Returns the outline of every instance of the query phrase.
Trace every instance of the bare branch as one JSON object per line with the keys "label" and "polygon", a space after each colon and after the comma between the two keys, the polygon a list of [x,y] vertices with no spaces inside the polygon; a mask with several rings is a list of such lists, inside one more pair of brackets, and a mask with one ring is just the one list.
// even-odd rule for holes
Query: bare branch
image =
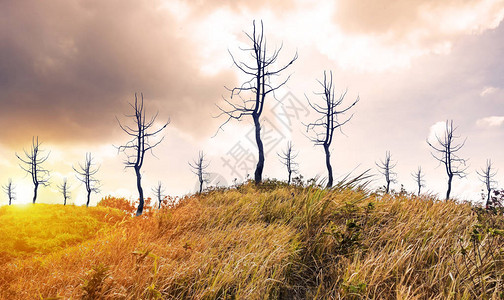
{"label": "bare branch", "polygon": [[141,169],[144,163],[145,153],[149,151],[154,156],[153,149],[163,141],[164,136],[155,142],[151,142],[150,138],[153,138],[163,131],[171,121],[169,120],[161,125],[158,129],[152,130],[150,129],[153,127],[158,116],[158,111],[150,118],[146,118],[146,110],[144,106],[144,98],[142,92],[139,100],[135,92],[135,99],[134,103],[128,103],[134,112],[132,115],[127,115],[127,117],[133,119],[133,126],[131,127],[122,125],[120,121],[116,118],[120,127],[127,135],[132,136],[132,139],[117,148],[118,152],[122,152],[126,157],[124,161],[125,168],[134,168],[137,180],[137,187],[139,194],[139,204],[136,215],[138,216],[142,214],[144,204],[143,189],[141,185]]}
{"label": "bare branch", "polygon": [[392,170],[397,164],[397,162],[393,163],[391,159],[391,156],[390,151],[386,151],[385,159],[380,161],[379,163],[375,163],[378,168],[379,168],[379,172],[383,175],[384,175],[386,182],[386,189],[385,191],[388,195],[390,188],[390,183],[395,183],[397,174]]}
{"label": "bare branch", "polygon": [[446,196],[446,200],[448,200],[451,192],[452,182],[454,176],[461,178],[465,177],[468,166],[466,166],[466,159],[460,158],[456,153],[465,145],[466,139],[460,144],[455,144],[456,139],[461,138],[454,134],[457,127],[453,127],[453,120],[447,120],[445,124],[445,129],[441,138],[436,134],[435,136],[437,144],[434,144],[427,140],[427,144],[434,150],[431,154],[439,163],[444,165],[448,178],[448,186]]}
{"label": "bare branch", "polygon": [[193,163],[189,162],[188,163],[192,170],[190,171],[194,173],[194,174],[198,176],[199,186],[199,194],[201,194],[203,189],[203,183],[209,183],[209,179],[208,178],[209,174],[205,171],[208,166],[209,166],[209,162],[205,162],[205,154],[201,150],[198,155],[198,159],[193,161]]}
{"label": "bare branch", "polygon": [[[33,203],[35,203],[37,198],[38,186],[40,185],[45,186],[49,186],[50,173],[47,169],[43,168],[42,164],[47,161],[50,154],[50,152],[46,155],[43,154],[44,150],[41,150],[39,141],[37,136],[32,138],[32,145],[30,151],[24,150],[25,159],[21,158],[16,152],[15,156],[21,161],[20,167],[31,176],[34,187]],[[24,164],[25,166],[21,165]]]}
{"label": "bare branch", "polygon": [[326,154],[326,165],[328,172],[328,180],[327,187],[331,187],[333,183],[332,167],[330,161],[330,148],[333,138],[335,129],[339,129],[342,134],[342,127],[352,119],[353,114],[343,121],[337,119],[351,109],[361,99],[358,97],[348,106],[344,108],[340,108],[347,93],[347,91],[341,94],[337,100],[335,98],[335,93],[333,83],[332,71],[330,71],[328,76],[325,70],[323,80],[316,80],[321,86],[323,91],[313,93],[316,95],[322,96],[322,104],[314,103],[305,95],[309,105],[319,116],[315,121],[306,125],[306,132],[312,134],[308,137],[314,144],[323,146]]}

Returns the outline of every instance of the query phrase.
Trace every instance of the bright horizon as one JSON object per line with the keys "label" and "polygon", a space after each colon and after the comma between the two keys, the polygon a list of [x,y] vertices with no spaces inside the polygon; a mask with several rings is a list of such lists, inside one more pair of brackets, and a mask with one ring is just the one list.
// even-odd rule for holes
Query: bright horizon
{"label": "bright horizon", "polygon": [[[359,96],[352,121],[343,127],[344,134],[337,132],[332,147],[332,164],[336,181],[351,172],[356,175],[368,169],[378,175],[376,164],[389,150],[397,164],[398,182],[391,187],[398,191],[402,183],[407,191],[415,192],[415,183],[410,174],[421,166],[425,173],[426,189],[443,199],[446,188],[446,173],[431,156],[426,140],[441,128],[446,120],[453,120],[462,139],[467,138],[466,146],[458,153],[470,163],[466,179],[454,178],[452,196],[461,200],[480,200],[479,192],[484,187],[476,173],[490,158],[497,170],[498,186],[504,186],[504,158],[501,150],[504,146],[504,60],[500,57],[504,51],[504,2],[497,0],[433,2],[429,1],[330,1],[282,0],[252,4],[245,1],[201,2],[196,4],[185,1],[60,1],[48,3],[33,1],[4,1],[0,6],[0,124],[0,186],[12,178],[18,203],[30,203],[33,191],[31,180],[20,168],[15,154],[30,148],[32,136],[38,136],[44,149],[51,152],[45,167],[51,171],[51,187],[39,187],[38,203],[63,203],[56,187],[67,176],[72,186],[70,203],[84,204],[85,190],[78,182],[72,169],[90,152],[101,167],[96,177],[102,181],[101,193],[91,195],[91,206],[107,195],[137,199],[133,170],[124,170],[123,159],[115,147],[129,140],[116,123],[116,116],[123,121],[136,92],[144,94],[147,114],[159,111],[158,122],[172,120],[164,132],[165,140],[146,159],[142,172],[145,197],[153,197],[152,188],[161,180],[170,196],[184,195],[195,191],[196,179],[188,164],[202,151],[206,152],[213,184],[228,185],[245,180],[248,173],[252,178],[258,153],[250,136],[253,125],[250,119],[229,123],[213,138],[224,118],[212,118],[218,114],[215,104],[223,104],[222,96],[229,100],[229,93],[224,87],[239,86],[245,79],[233,65],[228,50],[238,57],[245,57],[239,47],[247,46],[244,32],[251,33],[253,20],[263,20],[270,51],[283,44],[279,65],[289,60],[297,51],[299,58],[281,77],[292,75],[288,83],[276,95],[283,105],[271,98],[266,100],[264,119],[268,139],[264,177],[286,180],[287,175],[276,154],[291,140],[299,154],[296,160],[305,179],[326,176],[322,146],[314,146],[305,135],[305,124],[313,120],[315,114],[309,110],[306,99],[316,100],[324,70],[332,70],[337,94],[349,90],[344,102],[349,103]],[[371,188],[384,185],[383,177],[376,176]],[[0,205],[7,204],[7,197],[2,191]],[[243,151],[240,160],[233,156],[237,150]]]}

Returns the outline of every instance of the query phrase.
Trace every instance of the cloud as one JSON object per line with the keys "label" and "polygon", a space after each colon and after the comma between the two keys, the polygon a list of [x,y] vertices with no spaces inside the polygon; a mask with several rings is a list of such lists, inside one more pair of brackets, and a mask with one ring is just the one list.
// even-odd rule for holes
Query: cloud
{"label": "cloud", "polygon": [[437,143],[437,137],[441,138],[441,140],[444,136],[446,129],[446,121],[439,121],[432,125],[429,130],[428,141],[429,142],[434,145]]}
{"label": "cloud", "polygon": [[[470,34],[479,34],[486,30],[496,28],[504,17],[504,2],[499,0],[477,0],[472,1],[460,0],[438,1],[416,0],[397,1],[379,0],[344,0],[336,3],[332,20],[336,27],[331,35],[336,37],[333,41],[325,44],[329,49],[322,50],[330,57],[344,66],[351,67],[367,66],[379,71],[397,67],[408,67],[413,59],[430,53],[439,54],[446,54],[450,53],[453,43],[459,35]],[[337,49],[337,45],[351,48],[355,58],[349,65],[346,55],[341,55]]]}
{"label": "cloud", "polygon": [[114,117],[130,112],[127,103],[132,101],[135,92],[144,92],[148,111],[154,113],[159,110],[161,119],[171,118],[171,126],[178,127],[198,137],[214,131],[219,121],[212,119],[209,112],[223,92],[223,82],[234,82],[235,75],[229,70],[210,75],[201,73],[199,66],[198,45],[178,33],[179,27],[169,11],[159,8],[159,1],[66,1],[60,0],[47,3],[36,1],[8,1],[3,3],[0,15],[0,126],[10,129],[0,131],[0,138],[3,143],[14,144],[25,143],[33,135],[41,135],[45,140],[69,142],[86,139],[90,142],[103,142],[119,132]]}
{"label": "cloud", "polygon": [[478,120],[476,121],[476,125],[480,127],[499,127],[503,125],[504,123],[504,116],[489,116],[491,117],[486,117]]}
{"label": "cloud", "polygon": [[499,91],[499,89],[495,87],[491,86],[487,86],[483,88],[480,94],[481,97],[485,97],[486,96],[491,95]]}
{"label": "cloud", "polygon": [[410,38],[421,38],[424,42],[454,34],[463,33],[477,33],[489,29],[497,27],[504,16],[504,3],[499,0],[457,0],[439,1],[417,0],[394,1],[382,0],[343,0],[338,2],[334,19],[346,32],[384,36],[406,40]]}

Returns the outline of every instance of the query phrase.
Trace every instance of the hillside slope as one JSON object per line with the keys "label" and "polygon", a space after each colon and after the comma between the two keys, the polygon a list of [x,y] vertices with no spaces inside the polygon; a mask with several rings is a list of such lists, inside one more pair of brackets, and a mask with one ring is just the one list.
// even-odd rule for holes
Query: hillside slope
{"label": "hillside slope", "polygon": [[[32,258],[17,258],[0,265],[0,298],[7,299],[51,298],[74,299],[302,299],[470,299],[484,297],[497,299],[504,296],[502,290],[504,267],[503,258],[504,241],[502,234],[503,219],[483,212],[477,214],[471,206],[401,195],[387,196],[369,195],[362,190],[343,187],[329,191],[316,188],[287,187],[277,184],[256,188],[251,183],[234,189],[213,191],[184,199],[174,208],[162,210],[147,218],[128,218],[78,245],[49,253],[42,253]],[[86,213],[92,209],[76,208]]]}

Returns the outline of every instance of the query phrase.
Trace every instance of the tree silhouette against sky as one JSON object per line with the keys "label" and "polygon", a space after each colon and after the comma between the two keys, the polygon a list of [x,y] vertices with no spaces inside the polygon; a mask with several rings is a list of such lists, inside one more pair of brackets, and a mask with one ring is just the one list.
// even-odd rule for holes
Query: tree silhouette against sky
{"label": "tree silhouette against sky", "polygon": [[135,171],[137,188],[139,195],[139,204],[137,209],[136,216],[142,215],[144,206],[144,195],[141,180],[142,176],[141,171],[144,162],[145,154],[150,151],[161,143],[164,138],[164,136],[156,142],[151,142],[151,138],[153,138],[163,130],[170,122],[169,120],[157,129],[153,129],[158,113],[148,119],[146,116],[146,110],[144,106],[144,100],[142,92],[141,97],[139,101],[135,92],[135,102],[129,104],[133,110],[133,115],[126,115],[127,118],[133,119],[133,126],[124,125],[116,118],[120,127],[131,139],[126,143],[118,147],[118,152],[122,152],[126,155],[125,168],[133,168]]}
{"label": "tree silhouette against sky", "polygon": [[[243,73],[250,78],[237,87],[229,88],[231,100],[223,99],[230,108],[223,108],[217,104],[217,106],[221,112],[218,117],[223,115],[227,117],[223,124],[219,127],[218,131],[232,119],[240,120],[245,116],[251,116],[253,120],[255,129],[255,138],[258,149],[258,161],[254,175],[254,179],[257,184],[261,182],[265,159],[264,148],[261,136],[261,126],[260,119],[267,97],[275,97],[273,93],[288,82],[290,75],[284,80],[277,84],[274,84],[272,79],[278,76],[291,65],[295,62],[298,57],[297,53],[284,65],[274,69],[274,66],[277,61],[283,46],[276,48],[270,55],[267,51],[267,43],[264,33],[264,28],[262,20],[260,28],[256,28],[256,24],[253,20],[253,28],[252,35],[245,33],[251,44],[249,48],[241,48],[241,50],[248,54],[249,59],[247,62],[237,61],[231,52],[229,51],[234,65]],[[241,100],[232,102],[233,97],[237,97]]]}
{"label": "tree silhouette against sky", "polygon": [[343,108],[343,101],[346,95],[346,91],[337,98],[335,96],[335,89],[333,83],[332,71],[330,71],[328,77],[326,71],[324,71],[323,81],[317,80],[322,87],[323,91],[321,92],[316,92],[313,94],[322,96],[322,104],[319,104],[312,102],[306,97],[310,106],[320,117],[313,122],[306,125],[307,131],[312,133],[312,137],[310,139],[314,144],[323,146],[325,154],[325,161],[328,174],[328,178],[327,187],[330,188],[333,184],[333,172],[330,157],[331,156],[330,147],[333,141],[334,133],[336,129],[342,130],[342,127],[352,119],[353,114],[344,120],[339,120],[339,118],[352,108],[359,101],[359,97],[348,106]]}

